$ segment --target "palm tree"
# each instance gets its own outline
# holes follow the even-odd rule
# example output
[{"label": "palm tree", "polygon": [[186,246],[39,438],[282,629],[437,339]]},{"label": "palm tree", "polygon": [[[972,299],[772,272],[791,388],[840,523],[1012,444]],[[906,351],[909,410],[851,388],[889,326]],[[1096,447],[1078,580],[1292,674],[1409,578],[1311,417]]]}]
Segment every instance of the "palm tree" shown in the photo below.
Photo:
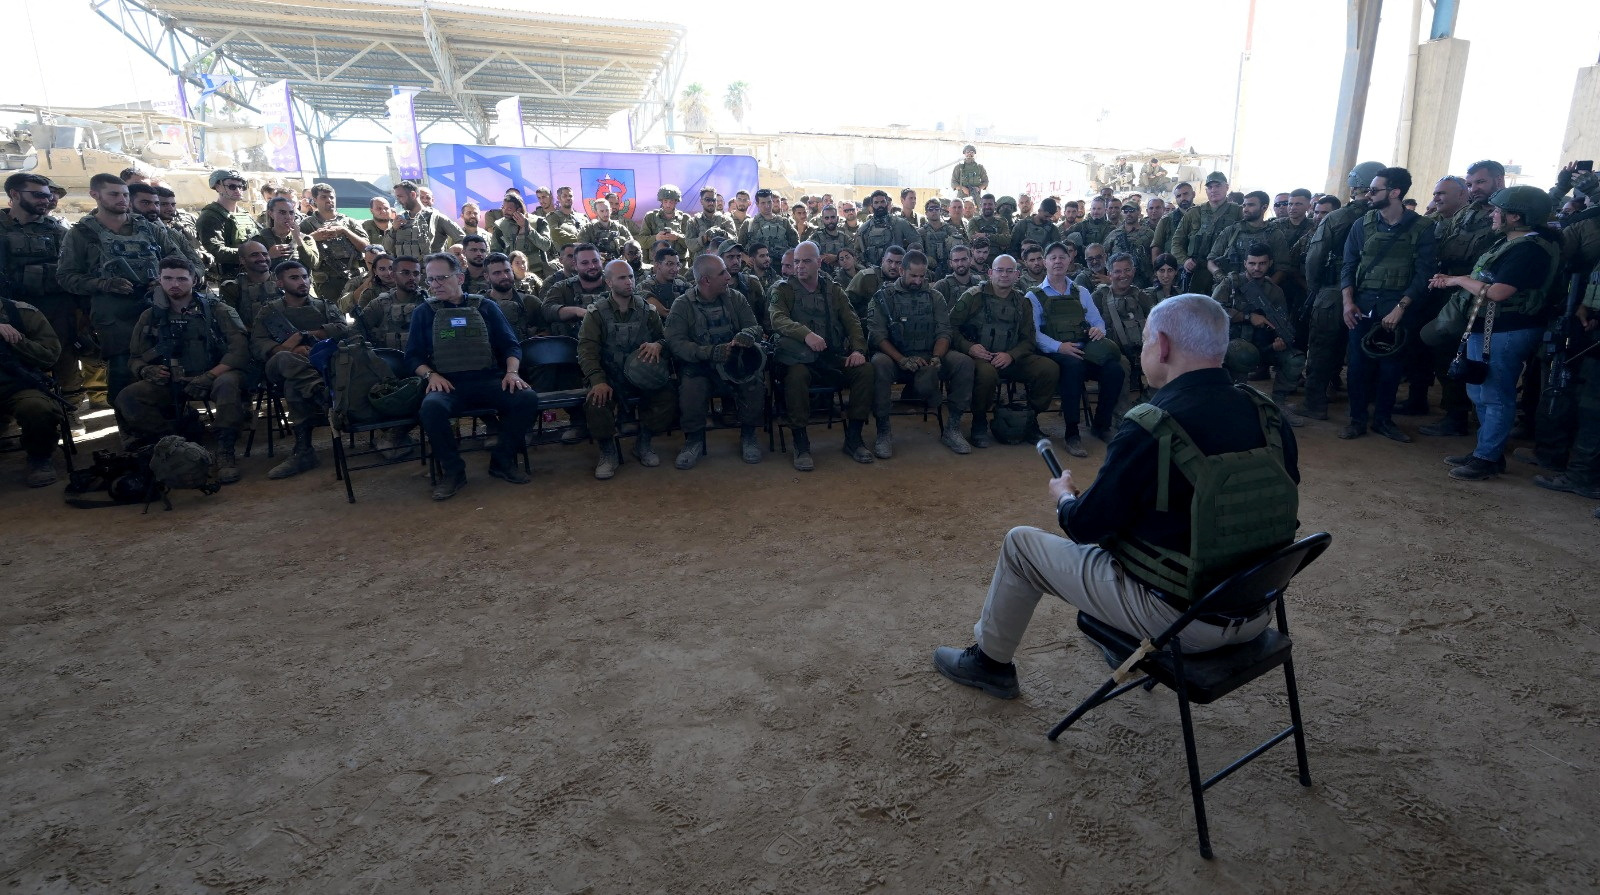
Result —
[{"label": "palm tree", "polygon": [[681,91],[679,99],[679,109],[685,120],[685,130],[694,133],[703,133],[709,130],[709,110],[705,88],[700,83],[692,83]]},{"label": "palm tree", "polygon": [[723,101],[725,109],[732,115],[737,124],[742,124],[750,105],[749,92],[749,86],[747,82],[740,80],[729,84]]}]

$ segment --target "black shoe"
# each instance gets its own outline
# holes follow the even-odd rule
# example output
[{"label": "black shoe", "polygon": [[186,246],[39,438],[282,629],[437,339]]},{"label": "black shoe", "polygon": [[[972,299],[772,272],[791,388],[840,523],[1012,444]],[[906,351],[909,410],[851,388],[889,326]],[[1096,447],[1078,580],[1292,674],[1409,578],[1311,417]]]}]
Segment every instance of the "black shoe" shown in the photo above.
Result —
[{"label": "black shoe", "polygon": [[1090,433],[1093,437],[1105,443],[1109,443],[1113,436],[1111,428],[1091,428]]},{"label": "black shoe", "polygon": [[943,675],[956,683],[977,688],[992,696],[1004,699],[1013,699],[1021,695],[1014,663],[998,663],[986,657],[976,643],[964,650],[959,650],[953,647],[938,647],[933,656],[936,669]]},{"label": "black shoe", "polygon": [[1347,440],[1363,437],[1367,434],[1367,428],[1366,424],[1351,423],[1341,430],[1336,437]]},{"label": "black shoe", "polygon": [[1566,474],[1562,473],[1550,476],[1542,475],[1535,476],[1534,483],[1539,487],[1554,491],[1572,493],[1585,498],[1595,500],[1600,500],[1600,487],[1581,485],[1573,482]]},{"label": "black shoe", "polygon": [[1383,420],[1373,424],[1371,428],[1373,432],[1400,443],[1409,443],[1413,440],[1391,420]]},{"label": "black shoe", "polygon": [[448,473],[433,487],[432,498],[437,501],[446,500],[453,496],[465,486],[467,479],[465,469],[452,475]]},{"label": "black shoe", "polygon": [[1484,460],[1473,455],[1466,465],[1456,467],[1450,470],[1449,474],[1452,478],[1460,480],[1477,481],[1485,480],[1499,475],[1501,468],[1499,464]]},{"label": "black shoe", "polygon": [[488,472],[491,476],[505,480],[513,484],[525,484],[531,482],[531,476],[518,465],[514,458],[507,465],[496,461],[491,461]]},{"label": "black shoe", "polygon": [[1450,455],[1443,458],[1443,462],[1447,467],[1454,468],[1466,465],[1473,459],[1473,455],[1469,453],[1461,455]]},{"label": "black shoe", "polygon": [[1064,445],[1065,449],[1069,455],[1080,458],[1089,456],[1087,450],[1083,447],[1081,437],[1076,434],[1066,437]]},{"label": "black shoe", "polygon": [[1430,411],[1430,407],[1426,399],[1419,400],[1409,399],[1396,407],[1393,412],[1397,415],[1414,416],[1426,416]]},{"label": "black shoe", "polygon": [[1527,448],[1516,448],[1512,453],[1512,457],[1524,463],[1537,466],[1557,476],[1565,471],[1564,467],[1558,467],[1547,463],[1541,460],[1535,450]]},{"label": "black shoe", "polygon": [[1424,436],[1439,437],[1464,436],[1470,434],[1467,423],[1464,419],[1454,416],[1447,415],[1436,423],[1420,427],[1418,431]]}]

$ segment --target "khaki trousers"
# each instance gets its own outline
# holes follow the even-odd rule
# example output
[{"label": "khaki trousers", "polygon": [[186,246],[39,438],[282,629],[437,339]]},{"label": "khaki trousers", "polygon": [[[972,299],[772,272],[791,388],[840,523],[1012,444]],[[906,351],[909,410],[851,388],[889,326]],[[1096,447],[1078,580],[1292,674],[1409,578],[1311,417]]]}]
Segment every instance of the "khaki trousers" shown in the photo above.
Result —
[{"label": "khaki trousers", "polygon": [[[1006,533],[982,613],[974,628],[977,642],[987,656],[1002,663],[1011,661],[1043,593],[1051,593],[1080,610],[1135,637],[1154,639],[1182,614],[1152,594],[1150,590],[1127,574],[1107,550],[1094,545],[1081,545],[1033,527],[1016,527]],[[1270,612],[1242,626],[1226,628],[1194,621],[1178,639],[1185,652],[1199,652],[1253,639],[1270,624],[1274,616]]]}]

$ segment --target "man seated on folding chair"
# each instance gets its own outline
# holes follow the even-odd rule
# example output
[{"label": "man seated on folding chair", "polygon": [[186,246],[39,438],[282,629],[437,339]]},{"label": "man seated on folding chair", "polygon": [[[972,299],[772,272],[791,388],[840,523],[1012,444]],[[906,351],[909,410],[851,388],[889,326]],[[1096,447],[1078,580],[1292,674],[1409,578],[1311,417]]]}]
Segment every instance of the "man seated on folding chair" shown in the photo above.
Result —
[{"label": "man seated on folding chair", "polygon": [[314,468],[319,464],[312,443],[312,430],[331,404],[325,380],[309,361],[311,349],[318,340],[343,338],[348,328],[334,306],[312,296],[312,282],[308,268],[295,259],[278,261],[272,270],[282,295],[260,308],[251,327],[251,352],[257,361],[263,363],[267,379],[282,389],[295,440],[290,456],[267,473],[270,479],[288,478]]},{"label": "man seated on folding chair", "polygon": [[787,415],[794,442],[793,467],[800,472],[814,469],[807,429],[811,413],[810,388],[815,385],[848,389],[849,399],[843,452],[859,463],[874,463],[874,455],[863,443],[862,432],[872,406],[875,375],[866,358],[867,345],[860,321],[842,287],[821,275],[819,246],[807,240],[793,250],[794,276],[778,282],[773,288],[769,311],[773,328],[780,337],[773,354],[783,383]]},{"label": "man seated on folding chair", "polygon": [[[740,427],[741,459],[753,465],[762,460],[755,432],[763,419],[765,395],[764,375],[741,375],[736,381],[717,369],[735,352],[761,351],[757,346],[763,333],[744,295],[728,287],[732,280],[722,259],[708,253],[697,258],[692,267],[697,287],[675,301],[664,324],[668,345],[679,366],[679,405],[685,442],[674,464],[680,470],[692,469],[706,452],[705,432],[711,397],[733,395]],[[764,355],[752,355],[759,363],[749,363],[751,370],[764,366]]]},{"label": "man seated on folding chair", "polygon": [[50,383],[43,373],[53,367],[61,350],[60,342],[47,317],[33,305],[6,298],[0,301],[0,415],[15,420],[21,430],[21,442],[27,457],[26,483],[30,487],[46,487],[58,480],[51,457],[59,442],[64,410],[61,400],[46,390]]},{"label": "man seated on folding chair", "polygon": [[586,315],[579,331],[578,356],[580,369],[589,390],[584,408],[590,431],[599,443],[600,453],[594,476],[602,481],[613,477],[622,461],[616,418],[623,399],[638,397],[639,431],[633,453],[643,467],[658,467],[660,460],[652,445],[653,435],[668,430],[677,417],[677,392],[670,378],[663,321],[647,297],[635,294],[635,276],[630,264],[620,259],[609,262],[603,272],[611,294],[592,306],[593,313]]},{"label": "man seated on folding chair", "polygon": [[871,299],[867,339],[877,350],[873,356],[876,430],[874,452],[882,460],[893,457],[893,441],[890,423],[893,384],[901,382],[913,388],[926,407],[933,408],[941,399],[941,382],[947,390],[941,443],[957,455],[971,454],[971,447],[961,433],[961,419],[971,406],[974,376],[972,359],[962,352],[950,350],[951,336],[948,307],[941,293],[927,286],[929,276],[926,256],[919,249],[907,252],[900,277],[882,289]]},{"label": "man seated on folding chair", "polygon": [[[1213,568],[1206,556],[1192,556],[1191,525],[1216,526],[1227,534],[1215,545],[1233,555],[1261,555],[1291,543],[1297,526],[1297,448],[1291,429],[1271,399],[1246,385],[1235,386],[1223,365],[1229,339],[1227,311],[1206,295],[1188,294],[1167,299],[1152,310],[1146,324],[1141,362],[1148,382],[1159,390],[1128,414],[1110,444],[1094,485],[1077,497],[1069,470],[1048,483],[1066,539],[1028,526],[1007,532],[975,634],[976,642],[968,648],[940,647],[933,653],[936,670],[952,680],[1002,699],[1020,695],[1013,658],[1042,593],[1051,592],[1094,618],[1138,638],[1154,638],[1236,568]],[[1254,639],[1273,620],[1266,610],[1248,619],[1203,616],[1185,628],[1179,639],[1185,652],[1200,652]],[[1192,519],[1195,504],[1240,508]],[[1225,468],[1225,477],[1206,475]]]},{"label": "man seated on folding chair", "polygon": [[453,419],[464,410],[493,409],[500,422],[496,445],[491,451],[489,474],[517,485],[531,481],[516,461],[525,448],[527,433],[538,414],[539,397],[519,375],[522,355],[519,342],[496,304],[479,296],[463,294],[465,271],[460,261],[447,251],[427,256],[422,266],[431,298],[413,312],[406,349],[407,366],[424,380],[426,391],[418,415],[443,475],[432,491],[433,500],[446,500],[466,485],[465,465],[457,446]]}]

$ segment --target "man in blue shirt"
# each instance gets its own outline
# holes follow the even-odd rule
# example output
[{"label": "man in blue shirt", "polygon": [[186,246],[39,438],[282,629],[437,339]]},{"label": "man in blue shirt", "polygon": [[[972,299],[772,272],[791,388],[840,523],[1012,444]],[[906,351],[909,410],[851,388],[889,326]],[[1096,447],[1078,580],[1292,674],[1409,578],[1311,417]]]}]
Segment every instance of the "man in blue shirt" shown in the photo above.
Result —
[{"label": "man in blue shirt", "polygon": [[1105,321],[1087,290],[1066,279],[1070,250],[1058,241],[1047,246],[1045,253],[1045,281],[1027,292],[1035,324],[1034,342],[1039,353],[1055,362],[1060,370],[1057,389],[1065,428],[1064,435],[1066,451],[1075,458],[1088,456],[1079,434],[1080,405],[1086,376],[1099,382],[1099,398],[1090,432],[1103,442],[1108,442],[1115,408],[1126,379],[1119,347],[1105,339]]},{"label": "man in blue shirt", "polygon": [[461,262],[448,252],[427,256],[423,267],[430,299],[413,310],[406,346],[406,362],[424,381],[426,392],[418,415],[443,473],[431,496],[437,501],[450,498],[466,484],[465,466],[457,447],[452,419],[464,409],[494,408],[498,416],[499,430],[496,446],[492,449],[489,474],[516,484],[528,483],[530,476],[516,465],[529,429],[538,413],[539,397],[519,375],[522,356],[518,340],[496,302],[463,294],[464,272]]}]

